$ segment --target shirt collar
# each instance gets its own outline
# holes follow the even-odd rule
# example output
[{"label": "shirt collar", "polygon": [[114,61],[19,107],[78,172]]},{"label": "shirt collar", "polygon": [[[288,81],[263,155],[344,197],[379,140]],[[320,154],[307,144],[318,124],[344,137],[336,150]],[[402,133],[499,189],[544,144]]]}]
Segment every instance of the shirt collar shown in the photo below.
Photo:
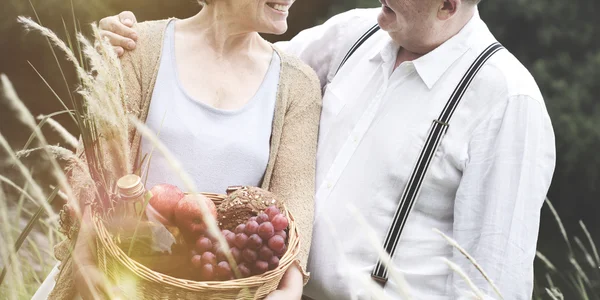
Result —
[{"label": "shirt collar", "polygon": [[[413,61],[414,66],[418,74],[430,90],[447,70],[464,54],[473,46],[468,43],[473,39],[468,38],[477,30],[481,27],[482,21],[477,10],[472,18],[463,28],[459,33],[429,53]],[[383,44],[378,45],[369,56],[371,60],[380,59],[385,62],[388,62],[395,59],[399,48],[389,37]]]}]

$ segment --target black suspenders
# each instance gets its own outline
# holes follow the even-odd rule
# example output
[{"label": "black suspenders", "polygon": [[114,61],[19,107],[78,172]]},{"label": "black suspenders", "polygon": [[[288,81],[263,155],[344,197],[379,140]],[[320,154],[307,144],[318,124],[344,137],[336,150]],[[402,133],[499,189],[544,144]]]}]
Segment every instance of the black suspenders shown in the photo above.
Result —
[{"label": "black suspenders", "polygon": [[349,51],[343,59],[340,64],[337,70],[336,71],[336,75],[342,67],[347,61],[361,45],[380,29],[381,28],[377,25],[372,26],[367,32],[363,34],[355,44],[351,47]]},{"label": "black suspenders", "polygon": [[[433,120],[427,139],[400,199],[397,209],[394,215],[393,221],[386,235],[383,246],[386,252],[392,257],[394,256],[401,234],[407,219],[414,206],[418,196],[429,167],[438,147],[441,143],[442,139],[449,127],[449,123],[462,98],[475,76],[488,59],[497,52],[505,48],[497,42],[491,45],[482,52],[471,66],[463,77],[451,96],[437,120]],[[344,58],[337,71],[343,66],[354,52],[370,37],[380,29],[377,25],[370,29],[357,41]],[[374,280],[384,285],[387,281],[388,273],[386,266],[379,260],[371,275]]]}]

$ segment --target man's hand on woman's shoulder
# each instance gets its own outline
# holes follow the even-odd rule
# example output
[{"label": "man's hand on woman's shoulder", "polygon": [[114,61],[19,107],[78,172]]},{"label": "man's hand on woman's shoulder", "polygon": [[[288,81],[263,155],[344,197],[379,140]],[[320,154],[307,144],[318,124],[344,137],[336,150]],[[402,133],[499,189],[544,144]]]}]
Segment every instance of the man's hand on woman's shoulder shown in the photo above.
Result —
[{"label": "man's hand on woman's shoulder", "polygon": [[124,54],[126,50],[132,50],[136,48],[137,34],[132,27],[137,21],[135,15],[129,11],[124,11],[117,15],[106,17],[100,20],[99,25],[100,31],[102,36],[108,39],[118,56],[120,56]]}]

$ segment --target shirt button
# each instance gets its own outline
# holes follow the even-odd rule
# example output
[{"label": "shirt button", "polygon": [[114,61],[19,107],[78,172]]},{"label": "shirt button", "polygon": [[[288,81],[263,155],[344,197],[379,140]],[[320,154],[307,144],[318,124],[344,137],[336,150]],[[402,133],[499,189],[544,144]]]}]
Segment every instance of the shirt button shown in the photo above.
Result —
[{"label": "shirt button", "polygon": [[331,189],[333,185],[331,184],[333,183],[329,182],[327,184],[327,188],[330,189]]}]

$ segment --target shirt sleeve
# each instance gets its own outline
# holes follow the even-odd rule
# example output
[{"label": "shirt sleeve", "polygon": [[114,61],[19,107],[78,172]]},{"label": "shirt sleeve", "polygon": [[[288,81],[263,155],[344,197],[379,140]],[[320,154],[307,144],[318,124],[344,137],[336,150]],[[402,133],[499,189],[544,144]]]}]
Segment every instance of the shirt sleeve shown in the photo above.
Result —
[{"label": "shirt sleeve", "polygon": [[289,41],[275,43],[275,45],[290,54],[300,58],[304,62],[310,66],[317,74],[322,88],[326,85],[332,69],[341,61],[340,53],[344,50],[352,45],[345,46],[352,41],[353,34],[350,33],[356,29],[363,27],[362,23],[368,22],[372,25],[373,21],[369,17],[372,13],[367,10],[355,9],[332,17],[323,24],[302,31]]},{"label": "shirt sleeve", "polygon": [[[468,147],[468,158],[456,196],[454,212],[454,238],[478,263],[498,288],[504,299],[531,299],[533,288],[533,262],[535,257],[540,218],[540,212],[550,185],[555,165],[555,146],[554,135],[550,119],[543,104],[527,96],[513,96],[506,102],[496,107],[489,117],[476,128]],[[495,293],[491,286],[470,262],[456,249],[453,254],[453,260],[483,293],[496,299]],[[451,281],[454,299],[461,299],[472,292],[464,280],[458,274],[454,273]]]}]

